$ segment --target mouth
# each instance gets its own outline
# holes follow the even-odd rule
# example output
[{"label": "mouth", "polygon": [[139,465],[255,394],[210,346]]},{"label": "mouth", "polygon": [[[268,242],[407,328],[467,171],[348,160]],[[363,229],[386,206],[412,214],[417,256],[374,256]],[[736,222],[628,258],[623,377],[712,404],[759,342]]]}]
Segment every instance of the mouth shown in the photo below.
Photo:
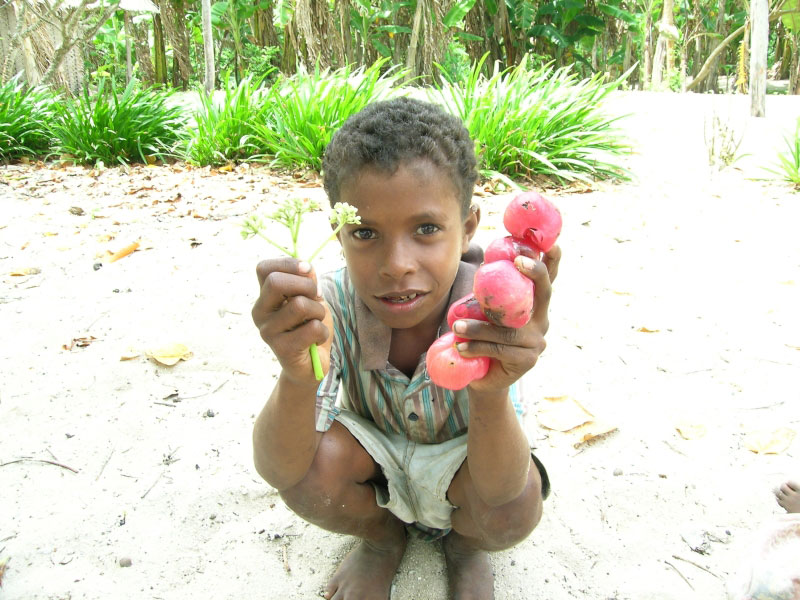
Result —
[{"label": "mouth", "polygon": [[425,292],[417,291],[403,290],[405,291],[390,293],[378,296],[376,297],[382,302],[391,305],[405,305],[411,303],[425,295]]}]

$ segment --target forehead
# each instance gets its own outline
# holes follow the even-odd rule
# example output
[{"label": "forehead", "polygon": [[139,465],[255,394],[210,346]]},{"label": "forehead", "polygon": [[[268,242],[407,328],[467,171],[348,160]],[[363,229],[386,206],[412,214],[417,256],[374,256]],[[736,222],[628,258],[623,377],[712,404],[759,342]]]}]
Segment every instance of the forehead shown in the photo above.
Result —
[{"label": "forehead", "polygon": [[400,215],[419,205],[426,208],[461,215],[461,203],[456,185],[447,172],[425,158],[403,162],[392,172],[369,166],[362,167],[358,172],[343,183],[341,190],[341,199],[356,206],[363,211],[390,209]]}]

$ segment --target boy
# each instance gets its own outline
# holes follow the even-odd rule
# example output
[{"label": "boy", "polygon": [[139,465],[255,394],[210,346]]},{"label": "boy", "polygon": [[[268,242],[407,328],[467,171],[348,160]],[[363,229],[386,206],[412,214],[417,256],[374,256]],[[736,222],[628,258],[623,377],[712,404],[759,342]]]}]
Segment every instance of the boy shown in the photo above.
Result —
[{"label": "boy", "polygon": [[[516,267],[536,284],[534,313],[528,325],[515,331],[475,320],[460,320],[453,327],[466,341],[458,347],[463,356],[488,356],[494,359],[486,377],[455,393],[434,386],[426,376],[424,354],[432,342],[447,330],[446,313],[450,304],[470,292],[476,266],[461,259],[482,257],[469,245],[480,221],[480,211],[471,201],[477,175],[473,144],[461,121],[434,105],[402,98],[370,105],[345,123],[327,147],[323,167],[325,189],[332,204],[341,200],[357,208],[362,224],[347,226],[338,234],[347,267],[324,277],[318,287],[311,265],[286,258],[262,261],[257,269],[261,292],[252,312],[255,324],[281,364],[282,374],[254,426],[254,463],[259,474],[279,491],[286,504],[299,516],[327,530],[357,536],[363,540],[343,561],[326,587],[325,598],[339,600],[385,600],[405,549],[407,532],[443,540],[451,594],[460,600],[493,598],[493,576],[487,551],[506,549],[524,540],[538,523],[549,484],[544,467],[532,454],[509,395],[509,388],[532,367],[543,350],[549,298],[560,255],[556,247],[542,261],[518,257]],[[308,348],[316,342],[326,375],[321,383],[314,380]]]}]

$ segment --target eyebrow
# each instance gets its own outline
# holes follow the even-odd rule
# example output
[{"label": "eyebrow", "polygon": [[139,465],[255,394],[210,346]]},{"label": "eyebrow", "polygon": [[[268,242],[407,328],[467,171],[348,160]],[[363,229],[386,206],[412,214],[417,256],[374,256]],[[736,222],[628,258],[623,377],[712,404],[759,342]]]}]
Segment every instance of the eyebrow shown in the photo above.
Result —
[{"label": "eyebrow", "polygon": [[[407,219],[414,222],[421,223],[433,221],[436,222],[442,222],[447,220],[447,214],[443,212],[428,211],[408,215]],[[360,227],[371,227],[375,225],[374,221],[362,218],[360,224],[352,225],[353,228],[357,229]]]}]

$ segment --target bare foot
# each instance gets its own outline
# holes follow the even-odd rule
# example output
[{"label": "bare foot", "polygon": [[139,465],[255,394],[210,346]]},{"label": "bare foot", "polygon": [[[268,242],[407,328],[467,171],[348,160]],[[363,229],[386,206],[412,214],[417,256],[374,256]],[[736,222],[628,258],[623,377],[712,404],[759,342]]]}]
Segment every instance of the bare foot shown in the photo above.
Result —
[{"label": "bare foot", "polygon": [[448,573],[448,578],[451,596],[455,600],[490,600],[494,598],[494,577],[488,552],[477,548],[468,540],[453,530],[443,540],[443,547]]},{"label": "bare foot", "polygon": [[400,535],[392,538],[385,544],[378,546],[371,542],[364,540],[345,557],[326,587],[324,597],[329,600],[388,600],[393,579],[405,551],[406,541],[404,528],[400,526]]},{"label": "bare foot", "polygon": [[796,482],[790,481],[785,483],[778,488],[774,490],[778,504],[782,507],[789,513],[800,513],[800,485]]}]

